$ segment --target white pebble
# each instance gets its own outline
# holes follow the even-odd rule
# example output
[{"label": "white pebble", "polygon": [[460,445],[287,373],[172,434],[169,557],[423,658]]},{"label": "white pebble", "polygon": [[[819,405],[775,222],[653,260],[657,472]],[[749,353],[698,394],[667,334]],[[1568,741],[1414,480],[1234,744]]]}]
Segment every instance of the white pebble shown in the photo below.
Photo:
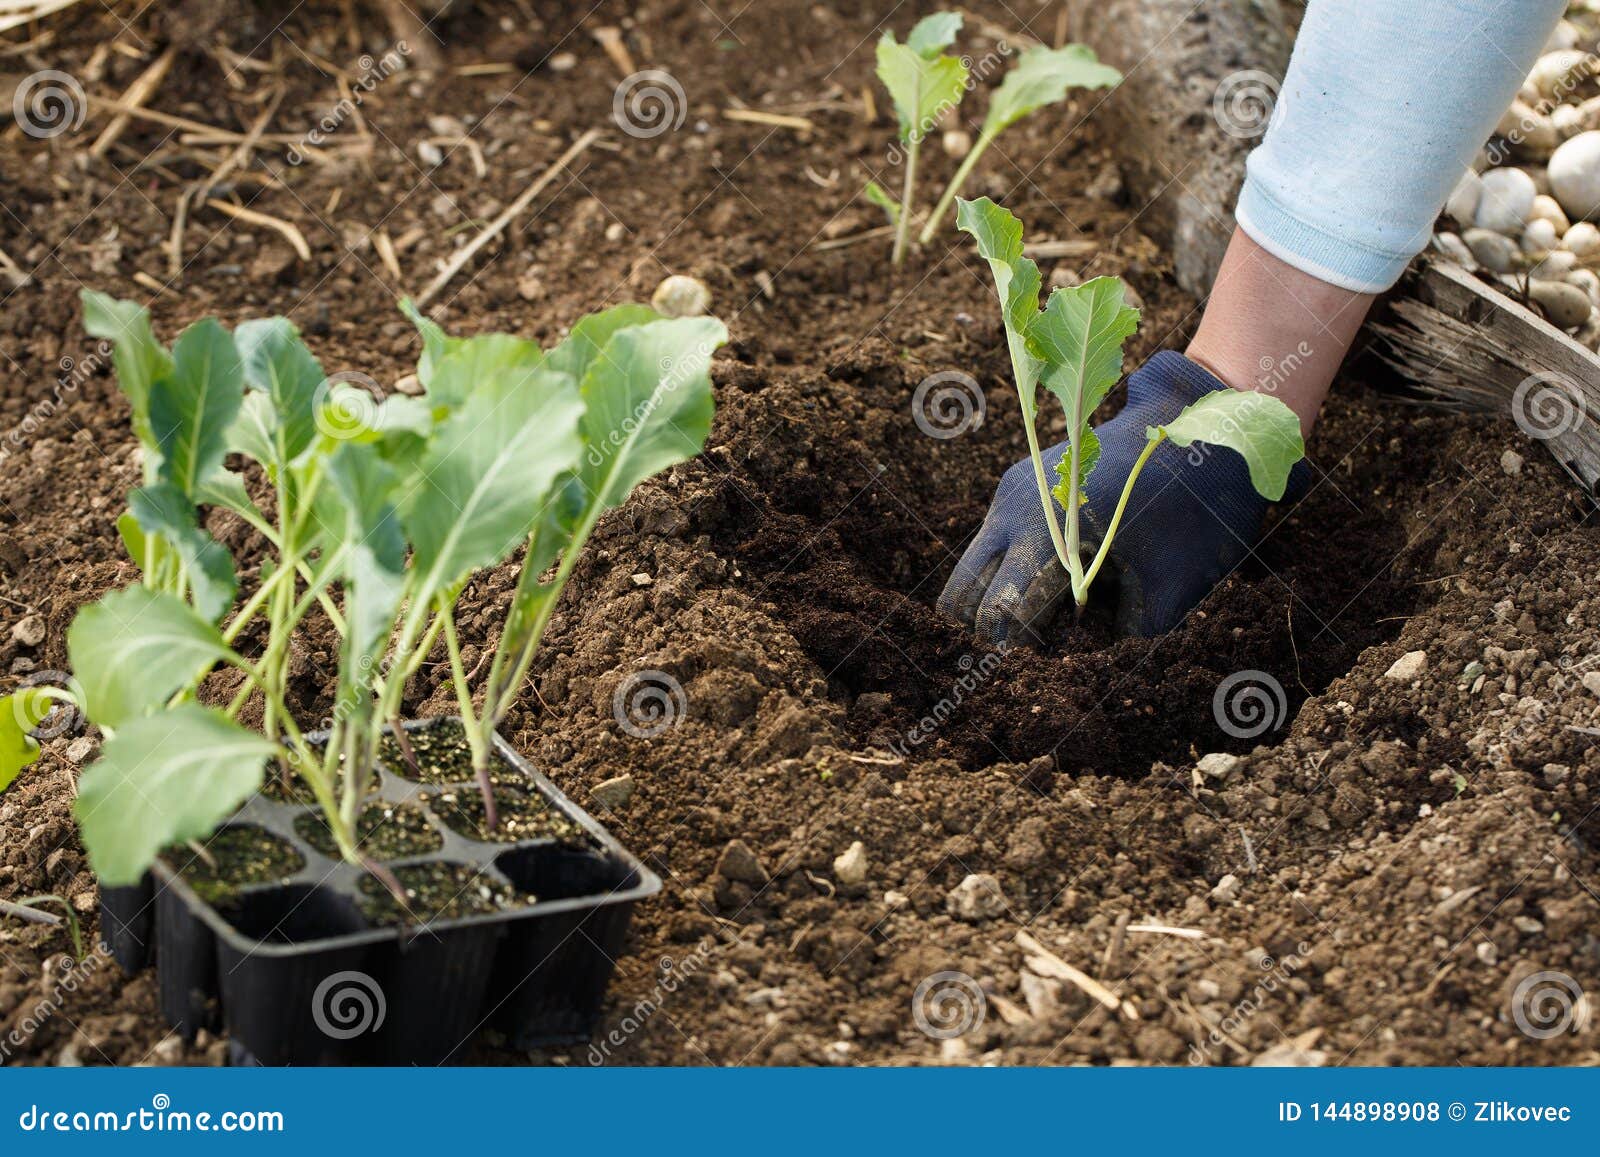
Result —
[{"label": "white pebble", "polygon": [[1600,307],[1600,274],[1588,269],[1575,269],[1567,273],[1565,279],[1567,283],[1576,286],[1584,291],[1590,298],[1592,304]]},{"label": "white pebble", "polygon": [[1531,224],[1533,221],[1544,220],[1550,222],[1558,234],[1564,234],[1570,227],[1569,219],[1555,199],[1547,194],[1540,193],[1535,197],[1529,219]]},{"label": "white pebble", "polygon": [[970,133],[960,129],[954,129],[943,132],[941,139],[941,144],[944,152],[953,159],[963,159],[970,153],[973,143]]},{"label": "white pebble", "polygon": [[1527,79],[1527,84],[1531,86],[1544,98],[1559,98],[1572,94],[1590,73],[1589,58],[1587,52],[1574,48],[1566,48],[1549,52],[1541,56],[1535,63]]},{"label": "white pebble", "polygon": [[1586,131],[1575,136],[1561,145],[1550,158],[1547,172],[1552,193],[1570,219],[1575,221],[1590,216],[1600,207],[1600,131]]},{"label": "white pebble", "polygon": [[672,275],[662,281],[652,296],[652,306],[665,317],[679,318],[705,315],[710,306],[711,296],[709,288],[700,280],[684,275]]},{"label": "white pebble", "polygon": [[1521,236],[1520,247],[1525,253],[1542,254],[1556,248],[1559,242],[1559,235],[1554,223],[1545,219],[1535,219],[1529,221]]},{"label": "white pebble", "polygon": [[1531,300],[1540,306],[1551,323],[1562,329],[1572,329],[1587,321],[1593,309],[1593,305],[1587,293],[1579,287],[1563,282],[1537,280],[1529,282],[1528,295]]},{"label": "white pebble", "polygon": [[1564,250],[1556,250],[1545,254],[1529,271],[1529,277],[1551,281],[1564,281],[1567,275],[1576,267],[1577,261],[1576,255]]},{"label": "white pebble", "polygon": [[1471,227],[1474,222],[1482,190],[1482,179],[1477,172],[1470,168],[1465,171],[1448,198],[1445,207],[1446,213],[1460,225],[1464,227]]},{"label": "white pebble", "polygon": [[1427,652],[1420,650],[1405,653],[1395,661],[1385,673],[1385,678],[1404,683],[1414,682],[1426,671],[1428,663]]},{"label": "white pebble", "polygon": [[1537,190],[1535,182],[1526,172],[1516,168],[1500,168],[1491,170],[1482,176],[1482,193],[1475,217],[1475,224],[1479,227],[1506,234],[1518,234],[1525,224],[1532,209]]},{"label": "white pebble", "polygon": [[1470,271],[1478,266],[1470,248],[1458,235],[1451,233],[1440,233],[1433,236],[1432,243],[1435,250],[1450,260]]},{"label": "white pebble", "polygon": [[1600,253],[1600,229],[1593,224],[1585,221],[1580,221],[1565,232],[1562,239],[1562,247],[1582,259],[1591,258]]},{"label": "white pebble", "polygon": [[[1519,476],[1526,460],[1514,450],[1508,449],[1502,453],[1500,464],[1503,472],[1509,476]],[[1478,673],[1481,673],[1481,665]]]},{"label": "white pebble", "polygon": [[834,859],[833,866],[835,878],[843,885],[856,885],[862,883],[868,875],[868,860],[864,844],[860,841],[854,841],[845,852]]},{"label": "white pebble", "polygon": [[1518,246],[1510,238],[1488,229],[1474,228],[1464,232],[1462,238],[1479,264],[1495,273],[1509,273],[1520,265]]}]

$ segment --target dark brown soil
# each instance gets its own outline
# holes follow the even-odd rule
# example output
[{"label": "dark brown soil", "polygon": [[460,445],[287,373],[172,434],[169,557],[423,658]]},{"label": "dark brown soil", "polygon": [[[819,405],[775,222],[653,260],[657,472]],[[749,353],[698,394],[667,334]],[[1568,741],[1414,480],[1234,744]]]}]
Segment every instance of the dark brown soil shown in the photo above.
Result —
[{"label": "dark brown soil", "polygon": [[280,882],[301,869],[306,861],[290,843],[261,828],[250,825],[236,824],[219,829],[196,850],[189,847],[175,847],[165,854],[166,862],[177,867],[198,896],[215,906],[222,905],[242,886]]},{"label": "dark brown soil", "polygon": [[547,838],[565,841],[582,839],[581,829],[539,797],[509,788],[494,788],[498,822],[493,829],[487,827],[483,795],[475,788],[464,788],[444,792],[430,798],[430,806],[442,822],[458,833],[473,839],[492,842],[509,842]]},{"label": "dark brown soil", "polygon": [[522,893],[469,865],[446,863],[425,863],[395,869],[394,874],[405,896],[405,906],[377,877],[365,876],[358,885],[362,898],[359,903],[363,915],[373,923],[412,926],[462,917],[487,914],[533,903],[534,897]]},{"label": "dark brown soil", "polygon": [[[364,808],[357,822],[357,845],[364,854],[380,862],[435,852],[443,845],[443,838],[429,823],[425,812],[416,804],[373,803]],[[339,856],[337,843],[324,815],[318,810],[296,818],[295,831],[320,853],[332,857]]]},{"label": "dark brown soil", "polygon": [[[65,664],[65,631],[79,605],[133,579],[112,523],[138,473],[125,405],[95,355],[77,319],[80,284],[150,300],[163,336],[210,312],[228,321],[280,311],[298,321],[330,372],[356,368],[387,385],[410,371],[418,342],[392,308],[589,126],[610,134],[441,295],[432,312],[456,331],[512,330],[547,342],[588,309],[647,296],[667,272],[704,278],[734,338],[717,363],[718,418],[705,456],[648,484],[596,532],[504,733],[575,799],[626,773],[636,789],[605,821],[666,880],[620,961],[602,1036],[647,998],[657,1010],[604,1057],[610,1064],[1245,1063],[1291,1050],[1326,1063],[1592,1063],[1600,1059],[1592,1018],[1546,1038],[1519,1029],[1529,978],[1559,973],[1593,1002],[1600,989],[1600,863],[1594,728],[1600,551],[1591,511],[1544,451],[1505,421],[1441,416],[1385,399],[1354,374],[1338,385],[1311,445],[1316,488],[1176,633],[1157,641],[1058,635],[1044,654],[1018,649],[996,659],[932,610],[939,589],[1022,443],[987,273],[952,233],[892,272],[882,237],[831,247],[882,224],[856,192],[884,169],[890,121],[863,117],[882,5],[758,0],[736,15],[690,0],[639,8],[607,0],[588,22],[621,23],[640,66],[671,70],[689,106],[680,129],[637,139],[611,122],[618,72],[559,3],[485,3],[446,23],[452,65],[512,62],[511,72],[383,81],[329,143],[330,163],[291,167],[267,148],[220,190],[299,226],[312,251],[302,262],[276,234],[198,207],[187,218],[182,276],[154,295],[134,275],[163,278],[180,184],[207,173],[176,135],[140,121],[103,160],[87,151],[103,122],[47,140],[0,134],[0,246],[35,276],[0,308],[7,385],[0,395],[0,668],[17,678]],[[1147,304],[1132,358],[1182,343],[1196,312],[1118,185],[1087,100],[1014,131],[981,166],[976,189],[1004,199],[1039,237],[1096,243],[1062,275],[1122,274]],[[252,32],[252,16],[199,33],[152,103],[163,111],[247,131],[280,76],[291,91],[270,129],[295,137],[337,102],[336,85],[284,41],[347,62],[362,48],[346,42],[338,6],[317,2]],[[0,896],[60,891],[92,922],[96,893],[70,818],[73,736],[62,735],[0,801]],[[124,978],[105,965],[9,1059],[23,1063],[218,1060],[217,1042],[174,1046],[156,1010],[152,975]],[[5,69],[71,68],[96,92],[120,92],[147,63],[115,51],[89,66],[115,22],[86,12]],[[57,976],[64,932],[0,924],[0,1029],[24,1019]],[[987,402],[983,426],[947,440],[923,435],[910,410],[917,383],[946,369],[973,375]],[[612,697],[642,671],[677,682],[685,710],[650,739],[621,728]],[[459,615],[470,669],[492,640],[516,580],[509,565],[470,584]],[[918,998],[952,971],[970,977],[985,1017],[949,1041],[930,1035]],[[1243,671],[1282,687],[1259,733],[1242,739],[1219,726],[1217,689]],[[306,726],[328,715],[336,654],[325,633],[294,655],[293,682]],[[1118,990],[1137,1019],[1027,969],[1019,931]],[[471,123],[487,173],[461,148],[432,170],[416,160],[442,109]],[[409,715],[455,712],[443,648],[419,678]],[[587,1064],[585,1050],[520,1055],[481,1041],[472,1060]],[[738,105],[810,118],[812,133],[724,118]],[[121,36],[147,58],[173,34],[169,15]],[[252,559],[249,531],[215,515],[212,530]],[[976,904],[963,879],[991,875],[1005,903]],[[978,0],[972,11],[1015,30],[1014,6]],[[1026,8],[1035,35],[1053,36],[1055,6]],[[1427,665],[1406,682],[1385,673],[1413,650]],[[11,629],[36,614],[46,637],[30,647]],[[864,879],[834,866],[859,841]],[[576,54],[571,71],[535,66],[552,51]],[[256,63],[230,72],[215,37]],[[928,195],[951,162],[931,149]],[[899,31],[928,6],[893,11]]]}]

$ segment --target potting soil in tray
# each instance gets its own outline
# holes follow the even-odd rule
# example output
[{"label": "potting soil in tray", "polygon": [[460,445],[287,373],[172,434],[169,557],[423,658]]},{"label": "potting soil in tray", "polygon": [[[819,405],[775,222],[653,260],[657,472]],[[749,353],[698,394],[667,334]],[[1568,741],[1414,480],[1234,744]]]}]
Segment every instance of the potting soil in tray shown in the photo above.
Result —
[{"label": "potting soil in tray", "polygon": [[155,951],[164,1015],[185,1035],[226,1027],[235,1061],[274,1064],[442,1063],[464,1048],[480,1026],[493,1025],[519,1047],[587,1039],[636,901],[659,889],[660,881],[496,736],[496,829],[488,830],[458,721],[438,719],[408,726],[415,770],[393,740],[386,742],[372,797],[357,823],[360,850],[379,864],[387,879],[341,860],[321,812],[282,789],[254,796],[201,850],[171,848],[140,887],[104,890],[106,940],[125,969],[141,968]]}]

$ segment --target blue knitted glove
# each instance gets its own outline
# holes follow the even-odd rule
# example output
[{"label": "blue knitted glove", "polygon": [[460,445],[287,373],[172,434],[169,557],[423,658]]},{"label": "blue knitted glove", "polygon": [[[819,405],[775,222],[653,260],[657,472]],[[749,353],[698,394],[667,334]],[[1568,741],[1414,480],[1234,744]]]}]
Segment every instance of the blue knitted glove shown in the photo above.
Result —
[{"label": "blue knitted glove", "polygon": [[[1244,458],[1231,450],[1199,444],[1184,449],[1167,441],[1153,454],[1135,485],[1098,585],[1116,572],[1118,633],[1154,636],[1170,629],[1242,560],[1256,541],[1269,502],[1253,490]],[[957,565],[938,602],[939,609],[971,626],[986,642],[1033,642],[1070,597],[1070,581],[1056,556],[1035,483],[1031,461],[1026,459],[1005,471],[981,529]],[[1102,455],[1087,481],[1081,533],[1085,563],[1097,549],[1132,467],[1146,444],[1146,427],[1166,423],[1205,394],[1229,387],[1177,352],[1162,351],[1129,377],[1127,404],[1114,418],[1096,428]],[[1309,472],[1303,460],[1291,471],[1286,502],[1305,491]],[[1065,442],[1043,453],[1049,483],[1056,484],[1055,466],[1069,451]],[[1053,503],[1059,525],[1063,510]]]}]

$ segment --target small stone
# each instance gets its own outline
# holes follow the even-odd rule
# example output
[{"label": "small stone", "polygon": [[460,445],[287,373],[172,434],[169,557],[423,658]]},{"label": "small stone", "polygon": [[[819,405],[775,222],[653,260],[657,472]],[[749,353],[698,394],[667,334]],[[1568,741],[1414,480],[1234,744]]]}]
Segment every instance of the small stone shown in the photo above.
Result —
[{"label": "small stone", "polygon": [[1465,228],[1473,225],[1482,191],[1482,179],[1474,170],[1469,168],[1463,174],[1446,202],[1445,211],[1460,226]]},{"label": "small stone", "polygon": [[416,149],[419,158],[423,164],[431,168],[439,166],[444,160],[444,155],[439,146],[430,140],[426,139],[417,142]]},{"label": "small stone", "polygon": [[418,376],[414,374],[408,374],[397,380],[394,384],[394,389],[397,393],[408,396],[420,396],[425,392]]},{"label": "small stone", "polygon": [[770,879],[754,852],[743,840],[735,839],[727,844],[720,856],[715,869],[717,874],[727,880],[744,883],[757,888],[764,887]]},{"label": "small stone", "polygon": [[526,301],[533,302],[541,300],[546,295],[546,289],[540,270],[531,269],[524,272],[517,281],[517,290],[520,297]]},{"label": "small stone", "polygon": [[612,222],[607,227],[605,231],[605,237],[608,242],[616,243],[621,241],[627,236],[627,228],[622,222]]},{"label": "small stone", "polygon": [[[1562,282],[1543,280],[1532,280],[1528,286],[1528,297],[1537,304],[1551,323],[1561,329],[1572,329],[1586,322],[1594,308],[1587,293],[1581,288]],[[1574,260],[1572,253],[1551,254]]]},{"label": "small stone", "polygon": [[1506,449],[1500,459],[1500,465],[1505,474],[1512,476],[1520,475],[1525,461],[1522,455],[1511,449]]},{"label": "small stone", "polygon": [[1468,228],[1461,236],[1476,261],[1485,268],[1495,273],[1509,273],[1519,266],[1519,246],[1505,235],[1484,228]]},{"label": "small stone", "polygon": [[1202,774],[1208,777],[1220,779],[1226,778],[1238,769],[1242,761],[1238,756],[1227,753],[1215,752],[1204,755],[1195,766]]},{"label": "small stone", "polygon": [[1600,696],[1600,671],[1591,671],[1585,673],[1581,679],[1581,685],[1593,695]]},{"label": "small stone", "polygon": [[1545,763],[1542,768],[1542,776],[1546,784],[1551,787],[1555,787],[1567,781],[1571,774],[1571,769],[1568,765],[1556,763]]},{"label": "small stone", "polygon": [[560,52],[550,57],[546,66],[554,73],[568,73],[578,66],[578,58],[573,52]]},{"label": "small stone", "polygon": [[684,318],[704,315],[710,309],[711,295],[709,288],[698,279],[683,275],[673,275],[666,278],[659,284],[652,297],[652,306],[662,315],[669,318]]},{"label": "small stone", "polygon": [[1008,905],[998,880],[990,874],[970,874],[955,888],[948,893],[946,899],[946,909],[950,914],[963,921],[980,922],[1006,913]]},{"label": "small stone", "polygon": [[1547,171],[1551,192],[1571,220],[1576,221],[1591,216],[1600,206],[1600,131],[1586,131],[1578,134],[1559,146],[1551,156]]},{"label": "small stone", "polygon": [[1327,1053],[1321,1050],[1300,1048],[1291,1043],[1286,1042],[1271,1046],[1251,1061],[1251,1067],[1321,1067],[1326,1064]]},{"label": "small stone", "polygon": [[1475,952],[1479,961],[1485,965],[1492,966],[1498,962],[1498,951],[1492,943],[1484,941],[1476,945]]},{"label": "small stone", "polygon": [[15,624],[11,632],[13,640],[25,647],[35,647],[44,641],[46,634],[45,622],[42,615],[34,614],[25,617]]},{"label": "small stone", "polygon": [[1530,215],[1538,191],[1534,181],[1526,172],[1516,168],[1498,168],[1483,174],[1481,180],[1481,195],[1473,221],[1477,227],[1508,235],[1520,234]]},{"label": "small stone", "polygon": [[651,586],[654,581],[652,576],[645,572],[638,572],[631,575],[630,579],[634,586],[642,588]]},{"label": "small stone", "polygon": [[86,736],[75,739],[67,747],[64,754],[67,760],[76,765],[81,765],[93,756],[97,745],[94,740]]},{"label": "small stone", "polygon": [[1544,926],[1539,920],[1526,916],[1515,916],[1512,921],[1514,927],[1520,932],[1527,935],[1538,935],[1544,931]]},{"label": "small stone", "polygon": [[1071,288],[1081,284],[1081,278],[1077,272],[1064,262],[1058,262],[1051,271],[1048,284],[1050,288]]},{"label": "small stone", "polygon": [[636,789],[636,782],[630,774],[624,774],[603,781],[595,785],[591,790],[591,797],[600,805],[611,810],[619,810],[628,803]]},{"label": "small stone", "polygon": [[1213,903],[1222,904],[1231,903],[1237,899],[1242,887],[1242,883],[1236,875],[1230,873],[1223,876],[1210,892],[1210,898]]},{"label": "small stone", "polygon": [[970,133],[960,129],[953,129],[944,132],[941,139],[941,143],[944,153],[954,159],[961,159],[966,157],[972,148],[973,142]]},{"label": "small stone", "polygon": [[940,1040],[940,1051],[941,1059],[947,1062],[958,1063],[965,1061],[969,1057],[970,1049],[966,1042],[960,1037],[951,1037]]},{"label": "small stone", "polygon": [[897,890],[889,890],[884,893],[883,901],[887,907],[896,910],[909,906],[909,897],[904,893]]},{"label": "small stone", "polygon": [[1394,662],[1385,673],[1385,678],[1404,683],[1414,682],[1426,671],[1428,661],[1426,651],[1419,650],[1406,653]]},{"label": "small stone", "polygon": [[1600,228],[1585,220],[1572,225],[1563,236],[1561,242],[1562,248],[1575,254],[1581,259],[1592,257],[1600,253]]},{"label": "small stone", "polygon": [[854,841],[848,849],[832,861],[835,878],[843,885],[859,885],[866,879],[868,872],[868,861],[864,844],[860,841]]}]

